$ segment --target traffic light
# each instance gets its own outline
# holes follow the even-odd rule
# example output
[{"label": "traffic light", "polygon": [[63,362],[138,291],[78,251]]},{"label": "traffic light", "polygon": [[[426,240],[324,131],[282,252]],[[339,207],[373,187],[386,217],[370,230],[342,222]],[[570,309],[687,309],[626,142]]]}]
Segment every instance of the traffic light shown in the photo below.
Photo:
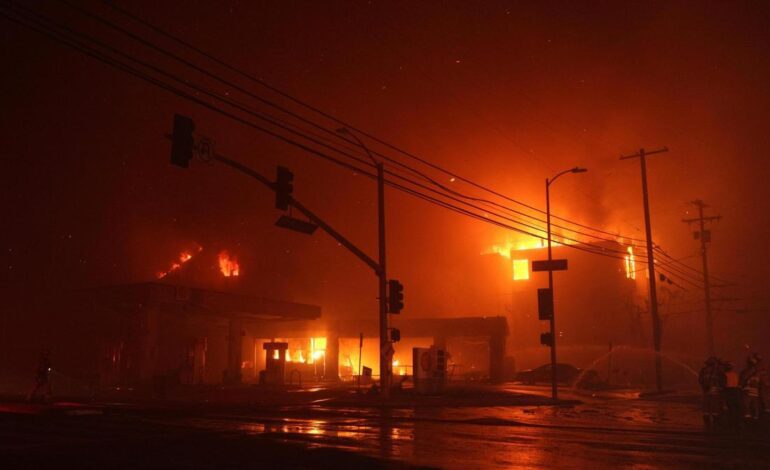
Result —
[{"label": "traffic light", "polygon": [[538,316],[539,320],[550,320],[553,316],[554,309],[553,294],[551,289],[547,288],[542,288],[537,290],[538,300]]},{"label": "traffic light", "polygon": [[388,280],[388,312],[391,313],[396,314],[400,313],[404,306],[403,299],[404,301],[403,286],[398,280]]},{"label": "traffic light", "polygon": [[548,347],[553,347],[553,337],[551,333],[549,332],[545,332],[547,333],[541,333],[540,337],[540,341],[541,345],[550,346]]},{"label": "traffic light", "polygon": [[399,342],[401,339],[401,334],[399,329],[395,328],[390,328],[390,336],[391,342]]},{"label": "traffic light", "polygon": [[289,204],[291,199],[291,195],[293,191],[293,181],[294,175],[290,170],[281,166],[277,166],[277,174],[275,186],[276,196],[275,207],[282,210],[288,210]]},{"label": "traffic light", "polygon": [[177,114],[174,115],[173,129],[171,137],[172,142],[171,155],[171,163],[182,168],[188,168],[193,155],[194,145],[194,140],[193,133],[195,126],[191,118]]}]

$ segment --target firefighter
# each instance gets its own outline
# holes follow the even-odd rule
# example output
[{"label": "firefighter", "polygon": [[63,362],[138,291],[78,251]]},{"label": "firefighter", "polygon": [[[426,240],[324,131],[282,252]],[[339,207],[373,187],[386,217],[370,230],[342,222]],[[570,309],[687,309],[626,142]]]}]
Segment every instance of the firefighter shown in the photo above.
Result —
[{"label": "firefighter", "polygon": [[37,398],[37,394],[41,391],[43,392],[42,398],[45,403],[52,398],[52,391],[50,381],[50,375],[52,368],[50,358],[50,351],[45,350],[41,352],[38,363],[35,376],[35,382],[27,397],[27,401],[31,402]]},{"label": "firefighter", "polygon": [[762,358],[756,352],[747,357],[746,368],[741,372],[740,383],[744,396],[744,418],[748,421],[753,422],[757,422],[760,418],[763,406],[761,393],[764,385],[764,380],[762,366]]},{"label": "firefighter", "polygon": [[742,415],[742,410],[743,400],[740,385],[740,378],[733,365],[729,360],[723,364],[725,379],[725,388],[724,395],[727,408],[729,425],[736,428],[740,426],[740,422]]},{"label": "firefighter", "polygon": [[703,417],[704,425],[708,427],[715,425],[722,410],[722,395],[725,385],[725,375],[718,359],[712,356],[708,358],[703,367],[699,373],[699,383],[702,389],[704,395],[703,412]]}]

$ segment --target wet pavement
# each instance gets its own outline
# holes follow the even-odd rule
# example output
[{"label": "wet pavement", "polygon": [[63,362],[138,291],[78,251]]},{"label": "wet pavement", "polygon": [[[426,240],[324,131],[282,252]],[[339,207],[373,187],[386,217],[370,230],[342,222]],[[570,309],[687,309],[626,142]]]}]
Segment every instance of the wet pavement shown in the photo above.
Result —
[{"label": "wet pavement", "polygon": [[[678,400],[639,399],[635,393],[596,397],[563,391],[564,398],[582,398],[581,404],[470,407],[466,406],[388,407],[335,406],[325,399],[289,405],[224,409],[147,408],[114,404],[95,407],[102,414],[70,415],[32,419],[0,415],[0,455],[10,456],[16,464],[41,463],[28,456],[59,455],[63,449],[82,449],[83,455],[108,443],[131,455],[131,449],[141,453],[146,463],[185,468],[209,465],[206,458],[190,459],[216,443],[217,453],[232,446],[233,450],[217,457],[220,464],[268,468],[342,468],[364,464],[368,467],[410,465],[444,468],[530,468],[539,467],[572,468],[767,468],[770,463],[770,435],[761,430],[745,430],[741,433],[703,431],[696,395]],[[548,393],[546,388],[506,386],[510,392]],[[186,453],[175,460],[171,452]]]}]

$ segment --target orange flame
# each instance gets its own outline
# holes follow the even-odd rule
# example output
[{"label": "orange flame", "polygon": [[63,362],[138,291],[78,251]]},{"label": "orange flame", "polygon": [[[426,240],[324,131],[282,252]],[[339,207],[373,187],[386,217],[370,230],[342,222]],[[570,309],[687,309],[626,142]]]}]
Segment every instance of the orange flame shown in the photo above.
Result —
[{"label": "orange flame", "polygon": [[530,276],[529,265],[529,259],[513,259],[512,264],[513,280],[517,281],[522,280],[528,280]]},{"label": "orange flame", "polygon": [[625,263],[626,277],[629,279],[636,279],[636,266],[634,253],[633,249],[630,245],[627,249],[627,255],[625,255]]},{"label": "orange flame", "polygon": [[[509,240],[502,244],[496,244],[491,246],[482,252],[481,255],[493,254],[497,254],[505,258],[511,259],[511,251],[520,251],[541,248],[545,246],[543,240],[533,237],[528,237],[528,238],[514,242],[514,241]],[[552,242],[554,246],[559,244]]]},{"label": "orange flame", "polygon": [[[179,256],[177,261],[173,262],[168,270],[157,273],[157,278],[161,279],[167,276],[171,273],[179,269],[194,256],[193,252],[190,250],[186,250],[181,252]],[[198,246],[197,248],[197,252],[202,251],[202,247]]]},{"label": "orange flame", "polygon": [[545,246],[542,239],[532,237],[528,237],[522,240],[514,241],[509,239],[505,243],[492,245],[483,252],[482,255],[493,254],[497,254],[502,257],[511,260],[511,264],[512,280],[517,281],[528,280],[530,277],[529,264],[529,260],[516,253],[516,252],[542,248]]},{"label": "orange flame", "polygon": [[225,250],[224,250],[219,253],[219,266],[220,270],[225,277],[235,277],[239,276],[239,265],[237,260],[235,257],[231,257],[229,253]]}]

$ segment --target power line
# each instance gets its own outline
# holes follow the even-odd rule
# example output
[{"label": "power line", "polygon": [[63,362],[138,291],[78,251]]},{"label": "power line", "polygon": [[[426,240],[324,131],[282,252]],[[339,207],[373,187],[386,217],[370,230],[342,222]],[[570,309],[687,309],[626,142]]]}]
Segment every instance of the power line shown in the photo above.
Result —
[{"label": "power line", "polygon": [[[698,269],[681,262],[681,259],[678,260],[664,250],[658,245],[655,245],[655,251],[659,252],[663,256],[675,262],[682,267],[688,269],[692,271],[702,277],[702,272],[698,270]],[[732,284],[732,281],[726,280],[722,278],[715,276],[712,273],[711,277],[725,284]]]},{"label": "power line", "polygon": [[[295,141],[276,134],[240,117],[208,103],[163,82],[147,75],[140,71],[117,61],[98,52],[78,44],[74,41],[59,37],[56,33],[41,27],[33,26],[1,12],[0,15],[12,22],[37,32],[102,62],[150,83],[183,98],[191,101],[199,105],[224,115],[243,124],[269,134],[295,146],[363,175],[373,178],[374,174],[370,173],[365,170],[329,156]],[[389,185],[425,200],[468,216],[537,238],[542,238],[537,235],[507,224],[502,223],[445,202],[405,186],[391,181],[386,181]],[[579,247],[573,247],[579,249],[584,249]]]},{"label": "power line", "polygon": [[[289,110],[207,70],[119,26],[114,23],[75,5],[66,0],[58,0],[62,3],[72,8],[81,14],[123,34],[160,53],[243,93],[267,105],[279,110],[316,128],[337,137],[335,132]],[[418,170],[375,150],[373,152],[384,159],[418,175],[443,190],[465,199],[487,203],[505,211],[545,224],[544,220],[489,200],[465,195],[442,184]],[[110,3],[108,4],[117,11],[163,35],[228,68],[264,86],[266,85],[263,81],[234,68],[180,39]],[[322,115],[372,138],[369,134],[329,115],[287,94],[280,92],[284,96],[291,99],[297,103]],[[557,228],[603,241],[616,241],[560,225],[552,224]],[[270,86],[269,89],[276,91],[275,87]],[[572,238],[564,238],[573,241],[579,241]],[[379,142],[384,143],[378,139],[373,138]],[[329,145],[324,146],[331,149]]]},{"label": "power line", "polygon": [[[276,126],[331,150],[335,151],[355,160],[359,163],[367,165],[372,164],[318,140],[316,135],[312,138],[305,135],[303,130],[296,130],[296,126],[280,121],[276,122],[273,117],[259,112],[232,99],[206,89],[188,80],[182,79],[161,69],[122,52],[93,38],[56,23],[41,15],[31,13],[37,17],[41,17],[60,28],[83,38],[127,59],[146,67],[183,85],[194,89],[198,91]],[[487,213],[491,212],[495,216],[537,231],[544,232],[544,229],[484,209],[452,196],[440,193],[431,188],[389,171],[388,173],[426,190],[433,192]],[[614,252],[625,255],[623,251],[605,247],[598,247],[564,235],[560,235],[562,242],[566,241],[583,244],[589,249]],[[484,202],[490,202],[483,199],[468,197],[434,182],[438,186],[448,192],[469,200]],[[163,50],[142,40],[142,43],[156,50],[161,51]],[[130,35],[133,40],[138,38],[122,29],[120,31]],[[506,210],[510,209],[495,203],[491,203]],[[183,63],[190,65],[187,61],[180,59]],[[530,234],[542,239],[541,235]],[[616,243],[612,240],[601,239],[605,241]],[[168,53],[172,58],[177,56]],[[427,180],[434,181],[427,177],[423,175]],[[324,127],[320,129],[329,132]],[[278,136],[272,132],[272,136]],[[91,17],[89,13],[84,13]]]},{"label": "power line", "polygon": [[[38,28],[6,15],[2,15],[13,22],[45,35],[55,40],[116,68],[202,106],[226,116],[252,128],[259,130],[311,153],[369,177],[374,177],[374,175],[358,167],[341,161],[287,137],[266,129],[185,92],[134,68],[94,50],[93,48],[68,38],[64,38],[60,32],[51,32],[51,28],[44,25]],[[438,205],[468,216],[537,238],[543,237],[519,228],[489,218],[455,206],[394,182],[388,181],[389,185]],[[578,245],[564,245],[571,248],[622,260],[626,258],[604,253],[606,248],[583,244]],[[476,206],[471,206],[477,209],[484,210]],[[415,181],[408,180],[412,185]],[[444,197],[450,196],[440,194]]]},{"label": "power line", "polygon": [[[522,206],[544,215],[545,211],[512,198],[457,174],[412,153],[383,140],[308,103],[293,96],[255,76],[227,63],[187,41],[166,31],[136,15],[118,6],[113,2],[104,1],[104,3],[118,13],[187,48],[229,70],[281,96],[338,124],[353,130],[378,143],[452,177],[508,201]],[[617,238],[617,234],[579,223],[552,214],[552,217],[576,226]],[[625,236],[622,238],[642,243],[646,240]],[[379,156],[385,156],[375,151]],[[68,4],[65,0],[59,0]]]}]

